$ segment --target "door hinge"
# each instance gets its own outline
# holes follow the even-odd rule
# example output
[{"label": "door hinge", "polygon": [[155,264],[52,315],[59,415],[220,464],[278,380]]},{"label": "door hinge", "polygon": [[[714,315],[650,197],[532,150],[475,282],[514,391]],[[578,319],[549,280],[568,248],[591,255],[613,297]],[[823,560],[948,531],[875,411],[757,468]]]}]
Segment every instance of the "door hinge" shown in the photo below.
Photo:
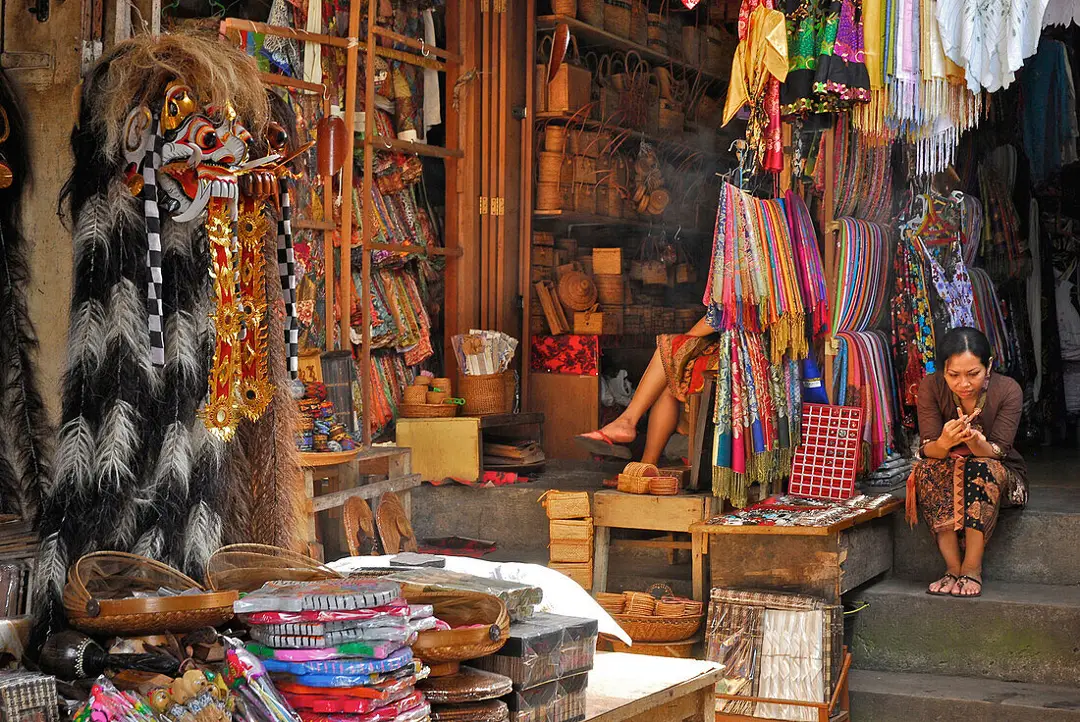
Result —
[{"label": "door hinge", "polygon": [[501,197],[492,199],[492,214],[498,216],[505,216],[505,199]]},{"label": "door hinge", "polygon": [[481,0],[480,8],[482,13],[487,13],[491,11],[491,0]]},{"label": "door hinge", "polygon": [[489,201],[488,197],[484,196],[480,196],[479,209],[479,215],[488,215],[489,211]]}]

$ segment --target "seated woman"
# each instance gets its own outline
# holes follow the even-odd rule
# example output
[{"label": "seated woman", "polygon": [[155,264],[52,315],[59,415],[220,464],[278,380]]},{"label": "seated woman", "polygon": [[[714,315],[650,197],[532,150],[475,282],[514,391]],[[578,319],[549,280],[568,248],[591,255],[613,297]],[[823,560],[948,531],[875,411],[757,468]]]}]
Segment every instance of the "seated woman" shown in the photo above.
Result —
[{"label": "seated woman", "polygon": [[650,411],[642,463],[658,464],[664,449],[678,425],[682,405],[689,395],[700,390],[703,384],[703,371],[715,366],[717,349],[717,333],[706,318],[702,318],[684,335],[658,335],[656,350],[626,410],[616,419],[599,430],[575,437],[577,443],[596,455],[627,459],[633,458],[627,445],[636,439],[638,423],[645,414]]},{"label": "seated woman", "polygon": [[928,587],[929,594],[976,598],[982,591],[982,562],[985,545],[993,532],[1003,498],[1020,505],[1026,501],[1026,463],[1012,446],[1020,419],[1023,397],[1019,384],[1004,375],[991,373],[992,355],[988,339],[975,328],[960,327],[950,330],[940,342],[938,357],[943,363],[942,370],[923,379],[918,392],[918,419],[922,442],[921,455],[908,482],[907,519],[914,525],[917,509],[936,537],[938,548],[946,564],[946,574]]}]

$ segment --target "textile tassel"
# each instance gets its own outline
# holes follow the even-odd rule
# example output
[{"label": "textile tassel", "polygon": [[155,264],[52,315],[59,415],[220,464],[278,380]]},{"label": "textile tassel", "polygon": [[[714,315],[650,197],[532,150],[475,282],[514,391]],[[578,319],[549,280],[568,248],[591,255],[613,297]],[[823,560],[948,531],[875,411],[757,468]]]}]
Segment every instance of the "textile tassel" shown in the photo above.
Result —
[{"label": "textile tassel", "polygon": [[284,336],[286,355],[286,368],[290,379],[294,379],[298,377],[299,342],[299,325],[297,311],[296,289],[297,284],[291,222],[290,188],[291,182],[287,176],[283,176],[279,179],[280,199],[280,215],[277,226],[277,262],[285,311]]},{"label": "textile tassel", "polygon": [[[157,177],[161,163],[161,156],[164,140],[160,133],[154,132],[146,150],[146,157],[143,164],[143,185],[142,192],[147,242],[147,274],[148,310],[147,323],[150,342],[150,360],[155,367],[165,366],[165,353],[162,321],[163,317],[162,294],[162,250],[160,234],[161,230],[158,204]],[[151,127],[158,128],[160,120],[155,114]]]}]

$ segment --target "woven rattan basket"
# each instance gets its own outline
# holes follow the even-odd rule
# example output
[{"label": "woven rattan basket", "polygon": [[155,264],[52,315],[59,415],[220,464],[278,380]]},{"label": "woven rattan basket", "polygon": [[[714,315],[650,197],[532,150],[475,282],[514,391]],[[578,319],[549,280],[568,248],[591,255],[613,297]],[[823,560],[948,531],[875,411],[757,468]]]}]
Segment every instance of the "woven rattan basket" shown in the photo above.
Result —
[{"label": "woven rattan basket", "polygon": [[634,616],[650,616],[654,614],[655,610],[656,600],[651,594],[644,592],[624,592],[623,596],[624,602],[623,613]]},{"label": "woven rattan basket", "polygon": [[582,519],[591,517],[590,499],[588,492],[568,492],[556,490],[551,490],[544,493],[539,500],[545,509],[549,520],[570,519]]},{"label": "woven rattan basket", "polygon": [[631,32],[632,9],[630,0],[604,0],[605,7],[603,15],[604,29],[608,32],[623,38],[629,39]]},{"label": "woven rattan basket", "polygon": [[648,479],[649,489],[648,493],[652,495],[661,496],[677,495],[680,490],[680,483],[678,478],[665,476],[661,476]]},{"label": "woven rattan basket", "polygon": [[596,28],[603,28],[604,24],[604,4],[603,0],[578,0],[578,16],[584,22]]},{"label": "woven rattan basket", "polygon": [[[220,625],[233,617],[232,603],[239,597],[235,590],[204,592],[198,583],[175,569],[148,558],[120,552],[98,552],[81,557],[70,569],[63,595],[64,608],[71,625],[86,633],[106,635],[133,635],[191,631],[203,627]],[[135,593],[153,593],[162,588],[190,592],[173,596],[134,597]],[[202,593],[192,593],[188,590],[198,590]]]},{"label": "woven rattan basket", "polygon": [[584,540],[554,541],[549,545],[549,557],[551,562],[562,563],[584,563],[592,561],[593,547],[592,539]]},{"label": "woven rattan basket", "polygon": [[309,581],[341,577],[338,573],[305,555],[275,546],[247,543],[224,546],[214,552],[207,561],[205,572],[206,583],[214,590],[235,590],[239,592],[249,592],[259,588],[268,581]]},{"label": "woven rattan basket", "polygon": [[673,642],[686,640],[694,636],[700,628],[702,621],[702,615],[675,617],[641,616],[622,614],[618,614],[613,617],[633,641],[648,642]]},{"label": "woven rattan basket", "polygon": [[596,600],[598,604],[610,614],[619,614],[623,613],[625,606],[625,599],[623,594],[601,592],[596,594]]},{"label": "woven rattan basket", "polygon": [[436,617],[457,628],[445,631],[431,630],[420,633],[412,647],[413,653],[432,668],[432,676],[443,676],[457,672],[460,662],[493,654],[502,648],[509,636],[510,620],[505,603],[494,596],[470,592],[417,592],[405,586],[405,595],[410,604],[433,604]]},{"label": "woven rattan basket", "polygon": [[583,541],[592,542],[594,535],[593,522],[591,518],[576,520],[566,520],[558,519],[550,521],[550,538],[551,542],[562,541],[570,542]]},{"label": "woven rattan basket", "polygon": [[617,490],[621,492],[635,494],[649,494],[650,480],[658,475],[658,470],[655,465],[636,462],[628,463],[618,477]]},{"label": "woven rattan basket", "polygon": [[400,408],[399,416],[403,418],[449,418],[457,415],[459,406],[456,404],[443,403],[439,404],[418,404],[404,403]]},{"label": "woven rattan basket", "polygon": [[511,391],[513,384],[513,370],[499,374],[479,375],[463,375],[459,384],[460,394],[465,401],[462,411],[465,416],[478,416],[508,413],[513,410],[513,395]]}]

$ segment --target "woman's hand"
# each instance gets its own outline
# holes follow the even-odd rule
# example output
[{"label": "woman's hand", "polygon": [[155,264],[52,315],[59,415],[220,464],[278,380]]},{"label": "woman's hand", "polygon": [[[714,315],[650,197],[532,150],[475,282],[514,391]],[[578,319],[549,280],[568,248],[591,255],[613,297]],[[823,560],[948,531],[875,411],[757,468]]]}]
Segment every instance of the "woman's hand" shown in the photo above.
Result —
[{"label": "woman's hand", "polygon": [[938,441],[949,450],[967,441],[973,430],[969,424],[959,419],[954,419],[945,423]]}]

